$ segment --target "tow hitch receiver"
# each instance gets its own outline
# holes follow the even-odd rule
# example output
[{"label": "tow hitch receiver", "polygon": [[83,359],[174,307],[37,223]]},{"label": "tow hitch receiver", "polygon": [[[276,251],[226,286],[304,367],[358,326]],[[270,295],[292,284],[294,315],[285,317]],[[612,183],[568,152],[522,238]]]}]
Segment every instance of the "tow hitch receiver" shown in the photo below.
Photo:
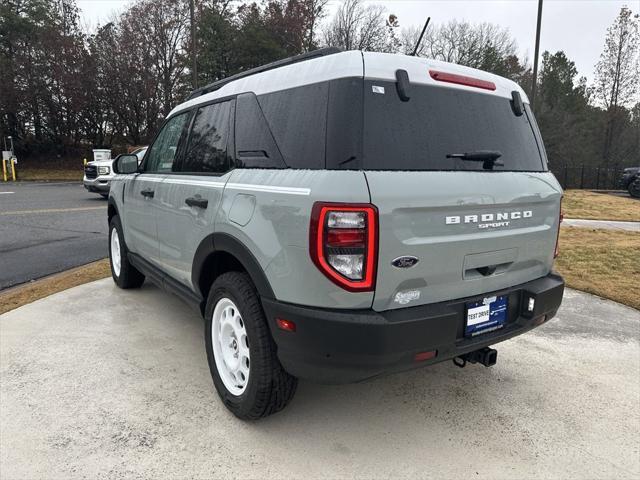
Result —
[{"label": "tow hitch receiver", "polygon": [[497,350],[489,347],[487,347],[453,358],[453,362],[457,367],[463,368],[466,366],[467,362],[472,364],[479,363],[487,367],[495,365],[497,361]]}]

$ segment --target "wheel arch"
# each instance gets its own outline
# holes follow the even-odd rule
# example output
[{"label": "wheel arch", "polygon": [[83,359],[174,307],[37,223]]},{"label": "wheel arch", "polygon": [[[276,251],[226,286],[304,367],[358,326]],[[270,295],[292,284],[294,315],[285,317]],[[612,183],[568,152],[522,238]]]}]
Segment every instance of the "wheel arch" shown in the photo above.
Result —
[{"label": "wheel arch", "polygon": [[115,202],[116,201],[111,198],[109,198],[108,203],[108,223],[110,224],[112,218],[117,215],[119,216],[119,213]]},{"label": "wheel arch", "polygon": [[275,298],[272,288],[262,268],[256,258],[244,244],[230,235],[223,233],[214,233],[203,239],[196,251],[193,262],[191,276],[192,284],[200,296],[205,300],[212,284],[219,275],[228,271],[240,270],[246,272],[253,282],[260,296],[272,299]]}]

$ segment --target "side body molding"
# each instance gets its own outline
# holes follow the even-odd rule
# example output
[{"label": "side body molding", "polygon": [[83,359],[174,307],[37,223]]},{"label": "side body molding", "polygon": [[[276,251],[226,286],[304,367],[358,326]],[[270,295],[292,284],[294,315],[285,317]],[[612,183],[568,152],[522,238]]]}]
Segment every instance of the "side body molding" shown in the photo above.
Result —
[{"label": "side body molding", "polygon": [[200,279],[204,268],[210,255],[219,252],[224,252],[233,256],[240,262],[251,278],[255,285],[261,297],[275,299],[274,293],[262,268],[255,257],[245,245],[229,234],[217,232],[207,236],[202,241],[198,247],[195,254],[192,267],[191,279],[194,290],[205,299],[209,292],[204,292],[200,291]]}]

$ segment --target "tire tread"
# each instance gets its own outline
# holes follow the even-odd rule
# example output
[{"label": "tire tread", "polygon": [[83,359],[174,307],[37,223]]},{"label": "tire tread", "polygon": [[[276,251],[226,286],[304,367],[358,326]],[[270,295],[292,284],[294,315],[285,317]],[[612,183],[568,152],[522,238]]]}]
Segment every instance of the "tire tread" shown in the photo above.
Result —
[{"label": "tire tread", "polygon": [[[257,290],[248,275],[243,272],[232,271],[220,275],[212,285],[209,295],[210,303],[219,289],[230,290],[241,297],[242,304],[238,306],[241,310],[247,324],[247,317],[257,321],[252,322],[254,328],[249,342],[260,344],[260,357],[254,360],[252,351],[250,375],[258,375],[258,385],[255,399],[249,408],[238,408],[238,404],[226,395],[221,395],[226,406],[238,417],[253,420],[265,417],[275,413],[286,407],[293,397],[297,387],[297,378],[292,376],[285,371],[278,360],[276,347],[267,324]],[[207,305],[207,316],[208,322],[215,305]]]}]

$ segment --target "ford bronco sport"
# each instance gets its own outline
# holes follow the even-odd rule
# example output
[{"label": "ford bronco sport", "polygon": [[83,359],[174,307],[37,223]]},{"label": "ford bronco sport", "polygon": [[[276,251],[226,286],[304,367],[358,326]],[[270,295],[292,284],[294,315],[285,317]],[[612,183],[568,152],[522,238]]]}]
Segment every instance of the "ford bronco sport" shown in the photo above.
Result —
[{"label": "ford bronco sport", "polygon": [[488,347],[548,322],[557,312],[563,296],[564,280],[552,271],[560,222],[561,187],[549,170],[542,140],[524,91],[512,81],[467,67],[407,56],[331,49],[294,57],[231,77],[193,92],[189,99],[171,111],[139,167],[134,156],[122,155],[116,163],[108,204],[110,257],[113,277],[120,288],[140,287],[146,277],[180,296],[201,312],[205,320],[205,346],[214,385],[226,406],[239,418],[254,419],[282,410],[294,395],[298,378],[327,383],[354,382],[452,359],[461,367],[468,362],[489,366],[496,362],[496,351]]}]

